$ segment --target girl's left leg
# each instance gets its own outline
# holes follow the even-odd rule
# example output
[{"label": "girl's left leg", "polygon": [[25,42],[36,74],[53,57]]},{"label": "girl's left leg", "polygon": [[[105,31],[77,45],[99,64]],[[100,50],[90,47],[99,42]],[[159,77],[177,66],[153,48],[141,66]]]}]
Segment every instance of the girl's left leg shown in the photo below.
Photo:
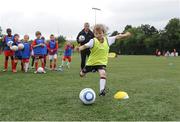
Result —
[{"label": "girl's left leg", "polygon": [[68,57],[67,67],[70,68],[71,58],[71,56]]},{"label": "girl's left leg", "polygon": [[18,59],[16,57],[14,60],[13,72],[16,73],[17,71],[17,67]]},{"label": "girl's left leg", "polygon": [[100,69],[98,70],[100,77],[100,82],[99,80],[100,90],[100,94],[98,95],[102,96],[105,96],[106,92],[105,94],[106,82],[106,73],[105,69]]},{"label": "girl's left leg", "polygon": [[53,69],[55,70],[56,69],[57,59],[57,54],[55,54],[54,57],[54,64]]},{"label": "girl's left leg", "polygon": [[21,58],[20,62],[21,60],[21,71],[24,71],[24,64]]},{"label": "girl's left leg", "polygon": [[44,58],[39,59],[41,60],[41,64],[43,69],[43,73],[46,73],[45,70]]}]

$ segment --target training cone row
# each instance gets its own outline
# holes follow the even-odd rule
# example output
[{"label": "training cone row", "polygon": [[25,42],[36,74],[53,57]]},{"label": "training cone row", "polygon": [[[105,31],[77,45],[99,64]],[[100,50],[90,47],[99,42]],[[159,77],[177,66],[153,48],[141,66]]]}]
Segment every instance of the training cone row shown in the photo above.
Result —
[{"label": "training cone row", "polygon": [[123,91],[119,91],[114,95],[114,99],[120,100],[124,99],[128,99],[129,97],[127,93]]}]

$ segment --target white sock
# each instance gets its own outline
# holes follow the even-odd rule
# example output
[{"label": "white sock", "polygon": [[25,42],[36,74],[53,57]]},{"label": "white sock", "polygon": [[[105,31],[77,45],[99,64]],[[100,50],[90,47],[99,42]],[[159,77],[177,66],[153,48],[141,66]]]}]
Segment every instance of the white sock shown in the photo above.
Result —
[{"label": "white sock", "polygon": [[25,71],[27,72],[28,71],[29,63],[25,63]]},{"label": "white sock", "polygon": [[105,89],[106,83],[106,79],[102,78],[100,80],[100,92]]},{"label": "white sock", "polygon": [[62,62],[61,66],[64,67],[65,62],[62,60]]},{"label": "white sock", "polygon": [[67,66],[70,66],[70,62],[67,62]]}]

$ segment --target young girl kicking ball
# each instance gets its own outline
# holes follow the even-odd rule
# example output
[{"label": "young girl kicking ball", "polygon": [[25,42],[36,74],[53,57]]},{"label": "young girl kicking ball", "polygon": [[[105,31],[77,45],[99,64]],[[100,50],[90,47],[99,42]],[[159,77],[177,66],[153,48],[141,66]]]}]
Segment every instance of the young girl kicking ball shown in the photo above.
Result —
[{"label": "young girl kicking ball", "polygon": [[90,50],[91,52],[85,67],[80,73],[81,78],[82,77],[86,75],[86,73],[90,72],[95,71],[99,72],[100,80],[100,91],[99,96],[105,96],[106,92],[106,88],[105,90],[106,84],[106,77],[107,79],[106,73],[106,69],[105,69],[108,62],[108,56],[110,44],[111,45],[116,41],[114,40],[122,39],[131,35],[129,32],[127,32],[124,34],[120,34],[113,37],[106,37],[106,28],[105,26],[101,24],[98,24],[94,26],[93,32],[95,36],[96,37],[92,39],[87,43],[81,46],[76,48],[77,52],[78,50],[79,52],[88,48],[90,48]]}]

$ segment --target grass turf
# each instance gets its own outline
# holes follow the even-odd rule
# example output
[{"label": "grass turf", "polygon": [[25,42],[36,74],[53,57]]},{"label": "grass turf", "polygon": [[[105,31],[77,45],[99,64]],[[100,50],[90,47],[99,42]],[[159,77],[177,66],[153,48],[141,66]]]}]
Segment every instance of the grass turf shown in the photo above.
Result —
[{"label": "grass turf", "polygon": [[[55,72],[47,71],[47,74],[33,74],[32,70],[28,73],[23,73],[20,71],[17,73],[5,72],[0,72],[0,120],[162,120],[180,120],[180,57],[172,58],[148,56],[123,56],[113,59],[109,59],[109,62],[107,70],[108,74],[108,78],[107,85],[110,90],[106,97],[97,97],[95,104],[88,106],[82,104],[79,99],[79,92],[84,88],[88,87],[93,88],[98,95],[99,87],[99,78],[97,73],[90,73],[84,78],[79,78],[79,73],[80,61],[79,57],[76,53],[73,57],[73,61],[70,70],[67,69],[63,72]],[[126,91],[129,95],[131,99],[118,101],[113,99],[113,95],[120,90]],[[1,55],[0,60],[0,68],[3,69],[3,58]]]}]

